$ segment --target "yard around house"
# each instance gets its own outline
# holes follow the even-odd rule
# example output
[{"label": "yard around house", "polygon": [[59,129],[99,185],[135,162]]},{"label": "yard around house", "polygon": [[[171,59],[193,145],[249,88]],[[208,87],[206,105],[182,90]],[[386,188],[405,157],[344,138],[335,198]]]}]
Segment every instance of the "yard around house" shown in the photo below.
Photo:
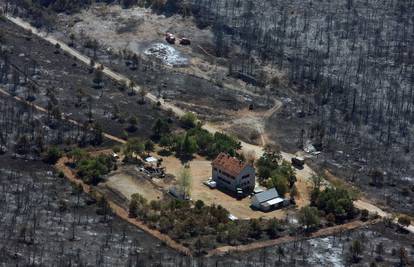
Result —
[{"label": "yard around house", "polygon": [[[257,211],[250,208],[251,200],[248,196],[240,201],[217,189],[211,189],[202,183],[211,177],[211,161],[197,155],[189,164],[192,176],[191,193],[191,198],[194,200],[202,200],[205,204],[210,205],[214,204],[223,206],[226,209],[232,214],[240,219],[261,218],[259,217],[270,218],[275,218],[282,219],[286,218],[287,214],[290,209],[286,208],[275,210],[268,212]],[[299,192],[299,196],[296,200],[298,209],[309,204],[309,195],[311,188],[310,181],[306,179],[307,175],[301,175],[299,171],[298,180],[296,184]],[[181,169],[184,166],[180,160],[173,156],[161,157],[163,160],[163,166],[165,166],[168,173],[177,177]]]},{"label": "yard around house", "polygon": [[[115,171],[110,174],[101,185],[120,195],[127,200],[131,200],[131,195],[137,193],[141,195],[149,201],[162,199],[162,195],[167,192],[170,187],[177,183],[177,178],[184,165],[179,159],[174,156],[160,156],[155,153],[151,155],[163,160],[161,165],[166,168],[167,174],[173,175],[175,179],[163,178],[165,179],[147,177],[140,171],[138,166],[128,165],[121,166]],[[292,211],[292,207],[283,208],[267,212],[251,209],[251,199],[248,197],[239,200],[217,189],[211,189],[202,183],[211,177],[211,161],[198,155],[194,159],[188,162],[191,173],[191,197],[193,201],[201,200],[207,205],[220,205],[226,209],[233,215],[240,219],[265,218],[270,218],[285,219]],[[311,184],[307,177],[309,176],[307,168],[302,170],[297,170],[297,180],[296,184],[299,194],[296,200],[296,209],[309,205],[310,199]]]}]

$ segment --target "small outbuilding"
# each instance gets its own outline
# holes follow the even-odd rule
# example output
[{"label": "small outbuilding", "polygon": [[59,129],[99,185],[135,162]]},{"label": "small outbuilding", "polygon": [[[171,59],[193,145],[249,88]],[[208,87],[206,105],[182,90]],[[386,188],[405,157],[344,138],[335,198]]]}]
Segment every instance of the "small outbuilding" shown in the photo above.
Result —
[{"label": "small outbuilding", "polygon": [[268,211],[282,207],[284,203],[284,198],[280,197],[276,189],[272,188],[254,195],[252,198],[252,206],[257,209],[263,211]]},{"label": "small outbuilding", "polygon": [[191,200],[190,198],[183,190],[176,186],[173,186],[169,188],[168,193],[173,197],[179,200],[187,200],[185,201]]}]

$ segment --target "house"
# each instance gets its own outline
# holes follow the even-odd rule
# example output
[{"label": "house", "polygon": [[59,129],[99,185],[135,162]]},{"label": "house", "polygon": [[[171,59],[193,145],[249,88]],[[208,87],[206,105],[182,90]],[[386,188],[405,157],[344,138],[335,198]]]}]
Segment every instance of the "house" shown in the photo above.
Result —
[{"label": "house", "polygon": [[253,166],[236,158],[229,155],[225,153],[220,153],[217,157],[212,163],[212,179],[217,183],[217,187],[225,189],[235,193],[241,193],[246,194],[250,192],[254,189],[255,185],[255,170]]},{"label": "house", "polygon": [[276,189],[272,188],[267,190],[260,193],[256,194],[252,197],[252,206],[257,209],[264,211],[267,211],[281,207],[284,203],[284,198],[280,197]]}]

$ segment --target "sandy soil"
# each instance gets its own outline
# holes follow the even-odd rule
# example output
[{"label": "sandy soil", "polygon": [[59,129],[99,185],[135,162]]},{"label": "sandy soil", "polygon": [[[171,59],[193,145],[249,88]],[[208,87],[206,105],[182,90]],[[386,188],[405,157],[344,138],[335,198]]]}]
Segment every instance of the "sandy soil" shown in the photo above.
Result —
[{"label": "sandy soil", "polygon": [[158,200],[162,198],[162,192],[157,188],[148,180],[144,178],[142,173],[135,169],[135,166],[129,166],[127,167],[122,167],[108,177],[106,182],[104,184],[111,189],[116,191],[120,193],[129,200],[131,199],[131,194],[138,193],[149,201],[154,200]]},{"label": "sandy soil", "polygon": [[[192,46],[185,46],[175,45],[170,48],[176,50],[177,54],[187,59],[189,63],[185,70],[203,77],[207,78],[210,72],[218,71],[206,61],[198,59],[193,61],[192,54],[199,50],[204,51],[199,47],[212,46],[213,40],[213,35],[209,29],[202,30],[198,29],[192,19],[184,19],[179,15],[167,16],[154,14],[148,9],[137,7],[127,9],[123,9],[118,5],[95,5],[89,9],[85,10],[73,17],[66,17],[62,16],[62,20],[67,22],[69,26],[76,35],[85,34],[97,40],[105,46],[114,50],[120,50],[127,49],[140,55],[155,43],[165,43],[165,33],[169,32],[180,38],[184,37],[189,38],[192,42]],[[205,56],[209,57],[207,53]]]}]

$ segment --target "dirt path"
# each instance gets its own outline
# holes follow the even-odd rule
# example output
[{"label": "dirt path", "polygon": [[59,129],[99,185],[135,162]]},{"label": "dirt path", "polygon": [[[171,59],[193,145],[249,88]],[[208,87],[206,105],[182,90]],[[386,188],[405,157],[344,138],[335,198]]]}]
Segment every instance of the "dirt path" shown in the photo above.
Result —
[{"label": "dirt path", "polygon": [[[138,220],[133,218],[129,218],[128,213],[125,209],[111,200],[107,199],[107,201],[111,209],[117,216],[131,224],[139,228],[158,239],[162,241],[170,247],[185,255],[191,256],[192,255],[190,250],[172,239],[168,236],[156,230],[150,228],[144,223]],[[93,187],[84,183],[79,179],[77,179],[73,171],[65,164],[71,161],[67,157],[63,157],[57,162],[55,166],[58,170],[63,172],[66,178],[70,181],[79,185],[80,184],[86,193],[90,194],[93,189]]]},{"label": "dirt path", "polygon": [[[20,18],[18,18],[7,15],[6,18],[15,24],[25,29],[30,31],[34,34],[53,44],[59,44],[62,50],[63,50],[86,64],[90,64],[90,58],[81,54],[81,53],[70,47],[63,42],[58,40],[52,36],[40,31]],[[155,95],[148,93],[145,97],[154,102],[160,102],[163,109],[170,110],[179,117],[185,114],[185,111],[178,107],[170,103],[165,102],[163,99],[158,99]],[[258,158],[263,154],[263,147],[251,144],[245,142],[241,142],[242,149],[247,152],[253,151]],[[125,76],[115,72],[105,67],[104,68],[103,73],[112,79],[119,82],[129,82],[130,80]],[[315,172],[306,165],[305,165],[304,169],[298,172],[298,175],[303,175],[303,178],[309,179]],[[355,205],[361,205],[361,203],[366,203],[370,213],[377,213],[379,208],[372,204],[363,200],[359,200]],[[207,123],[202,127],[212,133],[223,131],[212,124]],[[288,153],[282,152],[283,159],[289,160],[295,155]],[[412,225],[406,228],[414,233],[414,226]],[[141,87],[135,85],[134,90],[136,91],[140,91]],[[389,217],[390,214],[386,213],[380,213]],[[101,64],[95,64],[96,68]]]},{"label": "dirt path", "polygon": [[326,228],[321,229],[306,236],[292,236],[288,235],[280,238],[252,243],[246,245],[232,246],[226,246],[220,247],[210,251],[207,256],[223,255],[232,252],[245,252],[278,245],[285,243],[296,241],[322,237],[329,236],[343,232],[359,228],[363,226],[377,223],[380,220],[374,220],[366,222],[359,221],[355,221],[344,224]]}]

